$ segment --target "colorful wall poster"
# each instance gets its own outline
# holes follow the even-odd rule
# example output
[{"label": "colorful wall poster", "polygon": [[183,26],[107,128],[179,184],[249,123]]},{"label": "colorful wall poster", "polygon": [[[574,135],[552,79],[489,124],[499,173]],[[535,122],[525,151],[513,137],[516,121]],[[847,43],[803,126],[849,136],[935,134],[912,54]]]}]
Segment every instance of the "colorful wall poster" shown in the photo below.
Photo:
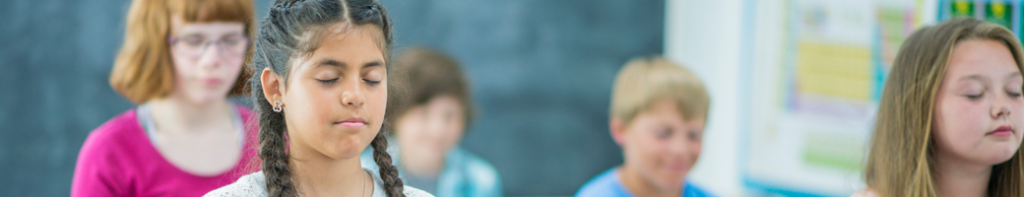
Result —
[{"label": "colorful wall poster", "polygon": [[[783,40],[775,50],[781,51],[778,63],[764,63],[755,59],[752,72],[751,93],[750,106],[750,125],[744,165],[745,183],[749,188],[799,196],[845,196],[864,187],[861,171],[881,90],[897,52],[905,39],[918,27],[918,2],[912,0],[890,1],[859,1],[793,0],[787,2],[786,20],[782,24]],[[769,48],[759,48],[755,53],[771,53]]]}]

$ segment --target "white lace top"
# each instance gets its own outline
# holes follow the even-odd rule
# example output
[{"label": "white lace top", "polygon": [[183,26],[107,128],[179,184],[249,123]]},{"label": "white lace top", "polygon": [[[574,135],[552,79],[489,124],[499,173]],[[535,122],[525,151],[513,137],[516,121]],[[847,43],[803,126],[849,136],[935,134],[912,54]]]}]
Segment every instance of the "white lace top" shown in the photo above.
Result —
[{"label": "white lace top", "polygon": [[[261,171],[243,176],[236,182],[212,191],[204,195],[204,197],[267,197],[268,195],[266,187],[265,177],[264,172]],[[386,197],[386,193],[383,189],[383,182],[379,175],[365,169],[363,170],[372,175],[374,188],[371,197]],[[403,193],[406,197],[433,197],[433,195],[418,189],[408,186],[404,186]]]}]

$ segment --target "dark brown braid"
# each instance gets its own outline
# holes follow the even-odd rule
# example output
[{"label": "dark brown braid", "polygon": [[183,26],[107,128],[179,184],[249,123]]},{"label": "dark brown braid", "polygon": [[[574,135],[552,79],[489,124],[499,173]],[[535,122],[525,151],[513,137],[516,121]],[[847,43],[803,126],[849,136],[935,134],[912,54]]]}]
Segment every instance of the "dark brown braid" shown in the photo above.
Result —
[{"label": "dark brown braid", "polygon": [[[390,62],[390,53],[392,46],[391,22],[383,6],[375,0],[277,0],[270,9],[270,13],[261,22],[258,37],[254,40],[255,52],[253,59],[253,70],[258,73],[267,68],[281,77],[282,85],[287,86],[290,58],[298,54],[308,54],[315,50],[322,37],[317,35],[327,32],[316,32],[327,26],[340,22],[348,22],[356,25],[371,24],[381,28],[383,34],[381,43],[384,47],[385,62]],[[297,196],[297,191],[294,184],[289,166],[287,135],[284,112],[273,112],[272,101],[266,100],[261,82],[260,75],[256,74],[250,78],[252,96],[255,100],[256,111],[259,115],[259,154],[269,196],[274,197],[289,196]],[[392,165],[390,156],[385,151],[388,143],[382,130],[370,144],[375,148],[374,158],[380,169],[380,175],[384,183],[383,187],[389,197],[403,197],[403,185],[396,168]],[[307,33],[315,33],[306,40],[297,40]],[[390,117],[385,117],[385,127],[389,121]],[[385,64],[390,74],[390,64]]]},{"label": "dark brown braid", "polygon": [[272,111],[272,106],[263,95],[262,85],[257,84],[253,90],[257,108],[256,110],[259,114],[259,156],[262,160],[262,169],[266,177],[267,189],[269,196],[297,196],[297,191],[292,181],[287,151],[287,141],[285,135],[286,127],[283,112],[277,113]]},{"label": "dark brown braid", "polygon": [[379,167],[379,174],[382,179],[384,188],[389,197],[404,197],[403,188],[403,182],[399,177],[398,169],[392,164],[391,156],[386,152],[388,145],[387,139],[385,136],[385,132],[379,132],[371,143],[373,150],[373,157],[375,162]]}]

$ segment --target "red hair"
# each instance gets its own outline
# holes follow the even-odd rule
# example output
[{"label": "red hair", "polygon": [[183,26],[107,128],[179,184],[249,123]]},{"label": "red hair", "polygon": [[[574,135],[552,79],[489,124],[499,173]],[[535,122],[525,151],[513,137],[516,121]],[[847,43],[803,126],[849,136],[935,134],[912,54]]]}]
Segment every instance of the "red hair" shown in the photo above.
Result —
[{"label": "red hair", "polygon": [[[254,20],[254,10],[252,0],[134,0],[131,5],[127,17],[125,39],[120,51],[117,56],[109,80],[113,89],[132,102],[138,104],[157,98],[166,96],[174,90],[174,73],[169,44],[167,40],[171,31],[171,17],[176,17],[185,23],[196,23],[220,21],[225,22],[238,22],[243,23],[245,33],[248,37],[253,38]],[[245,81],[251,76],[251,68],[244,66],[228,95],[240,95],[248,92]],[[244,57],[246,66],[251,62],[252,50],[251,44]]]}]

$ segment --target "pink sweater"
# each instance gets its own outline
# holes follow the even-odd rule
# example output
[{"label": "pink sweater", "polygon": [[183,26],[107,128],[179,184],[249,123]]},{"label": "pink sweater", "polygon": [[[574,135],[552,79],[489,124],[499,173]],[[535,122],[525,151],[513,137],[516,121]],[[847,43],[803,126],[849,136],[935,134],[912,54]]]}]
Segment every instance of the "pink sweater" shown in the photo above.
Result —
[{"label": "pink sweater", "polygon": [[134,108],[113,118],[91,132],[84,143],[78,158],[71,188],[71,196],[168,196],[181,197],[200,196],[222,186],[228,185],[242,176],[258,170],[258,165],[248,165],[252,158],[258,158],[254,145],[258,129],[253,112],[242,106],[236,106],[243,121],[247,137],[239,164],[233,170],[214,176],[200,176],[191,174],[180,169],[165,160],[153,145],[144,128],[140,125]]}]

